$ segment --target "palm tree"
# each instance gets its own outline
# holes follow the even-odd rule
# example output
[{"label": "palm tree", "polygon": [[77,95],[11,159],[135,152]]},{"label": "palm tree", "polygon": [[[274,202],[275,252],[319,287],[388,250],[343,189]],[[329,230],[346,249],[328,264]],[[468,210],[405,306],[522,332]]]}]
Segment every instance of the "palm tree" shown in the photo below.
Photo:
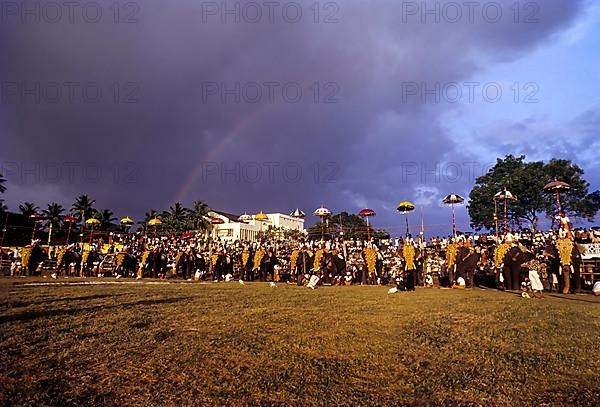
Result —
[{"label": "palm tree", "polygon": [[63,218],[63,213],[65,212],[65,208],[61,205],[55,202],[54,202],[50,204],[49,203],[46,209],[42,210],[43,217],[46,219],[46,226],[53,226],[51,227],[56,228],[61,225]]},{"label": "palm tree", "polygon": [[24,203],[19,205],[19,209],[23,215],[29,218],[30,217],[38,212],[39,208],[34,203],[28,202],[24,202]]},{"label": "palm tree", "polygon": [[4,213],[8,211],[8,207],[4,204],[4,200],[1,200],[0,198],[0,213]]},{"label": "palm tree", "polygon": [[193,203],[193,209],[189,210],[189,222],[188,222],[193,230],[206,230],[210,229],[210,223],[208,219],[208,214],[211,210],[208,206],[204,201],[198,200]]},{"label": "palm tree", "polygon": [[95,217],[101,222],[100,227],[103,230],[107,230],[111,228],[117,220],[117,219],[112,211],[108,209],[107,209],[102,210],[97,212]]},{"label": "palm tree", "polygon": [[166,223],[166,227],[174,231],[179,231],[185,228],[185,224],[188,218],[189,209],[185,208],[181,203],[177,202],[169,208],[169,211],[163,212],[164,222]]},{"label": "palm tree", "polygon": [[71,214],[75,217],[80,221],[93,217],[96,211],[92,206],[97,202],[94,200],[89,198],[89,196],[84,194],[76,198],[71,208]]},{"label": "palm tree", "polygon": [[6,183],[6,177],[5,179],[2,173],[0,173],[0,193],[4,193],[6,190],[6,188],[4,184]]}]

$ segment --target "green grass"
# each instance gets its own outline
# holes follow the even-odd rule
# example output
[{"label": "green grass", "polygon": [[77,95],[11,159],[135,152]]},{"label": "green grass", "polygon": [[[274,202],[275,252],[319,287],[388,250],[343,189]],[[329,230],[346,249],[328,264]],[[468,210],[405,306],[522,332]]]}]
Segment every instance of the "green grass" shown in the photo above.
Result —
[{"label": "green grass", "polygon": [[514,405],[599,404],[600,400],[600,299],[585,295],[549,297],[543,300],[528,300],[511,293],[482,290],[453,290],[420,289],[416,292],[387,295],[387,287],[323,287],[314,291],[294,286],[240,285],[236,283],[100,286],[24,287],[25,279],[1,279],[0,284],[0,402],[12,405],[177,405],[252,404],[339,405],[456,404]]}]

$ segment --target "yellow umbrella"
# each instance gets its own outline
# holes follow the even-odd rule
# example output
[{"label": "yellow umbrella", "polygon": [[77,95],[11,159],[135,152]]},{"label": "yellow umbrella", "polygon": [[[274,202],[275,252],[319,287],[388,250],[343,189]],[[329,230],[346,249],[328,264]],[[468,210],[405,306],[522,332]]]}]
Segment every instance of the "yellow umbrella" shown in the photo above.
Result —
[{"label": "yellow umbrella", "polygon": [[255,220],[260,221],[268,221],[269,219],[267,215],[262,212],[259,213],[255,215]]},{"label": "yellow umbrella", "polygon": [[410,202],[406,201],[399,203],[396,209],[400,212],[404,214],[412,211],[415,209],[415,205]]},{"label": "yellow umbrella", "polygon": [[162,221],[158,218],[152,218],[148,223],[149,226],[154,226],[161,225],[162,223]]},{"label": "yellow umbrella", "polygon": [[414,204],[408,201],[404,201],[397,205],[397,211],[401,213],[401,214],[405,216],[406,226],[406,235],[408,236],[409,232],[408,213],[412,212],[415,208]]},{"label": "yellow umbrella", "polygon": [[154,226],[154,238],[156,238],[156,228],[157,226],[162,224],[162,221],[158,218],[154,218],[147,222],[149,226]]},{"label": "yellow umbrella", "polygon": [[90,231],[90,237],[89,242],[91,245],[93,238],[93,226],[101,223],[98,219],[94,218],[89,218],[91,219],[87,219],[85,223],[91,226]]},{"label": "yellow umbrella", "polygon": [[120,223],[124,225],[130,225],[134,224],[134,220],[129,217],[125,217],[120,219]]},{"label": "yellow umbrella", "polygon": [[255,215],[255,220],[261,222],[260,225],[260,232],[262,232],[262,222],[268,222],[269,220],[268,216],[261,211],[261,212]]}]

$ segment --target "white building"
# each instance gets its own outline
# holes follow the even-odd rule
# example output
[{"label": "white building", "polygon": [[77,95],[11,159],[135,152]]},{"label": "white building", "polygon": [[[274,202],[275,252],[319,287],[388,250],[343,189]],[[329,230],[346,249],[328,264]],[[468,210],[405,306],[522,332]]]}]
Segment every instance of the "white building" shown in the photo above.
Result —
[{"label": "white building", "polygon": [[266,231],[270,228],[277,228],[281,230],[289,230],[304,233],[304,219],[292,217],[281,213],[265,214],[269,220],[260,221],[255,219],[255,216],[249,216],[249,219],[245,221],[240,221],[240,215],[231,214],[218,211],[211,211],[208,215],[212,218],[218,218],[222,220],[223,224],[216,224],[212,225],[212,235],[218,237],[223,240],[230,241],[242,240],[247,241],[254,241],[258,239],[258,234],[262,231]]}]

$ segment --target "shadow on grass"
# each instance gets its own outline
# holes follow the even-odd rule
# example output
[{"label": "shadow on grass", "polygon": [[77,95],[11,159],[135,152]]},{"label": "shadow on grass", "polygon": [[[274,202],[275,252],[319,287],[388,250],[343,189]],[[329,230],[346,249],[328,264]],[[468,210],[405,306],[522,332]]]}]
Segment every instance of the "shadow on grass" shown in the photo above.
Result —
[{"label": "shadow on grass", "polygon": [[548,297],[556,298],[565,300],[581,302],[591,303],[600,305],[600,301],[593,300],[581,298],[575,298],[568,295],[573,295],[571,294],[554,294],[546,293],[545,295]]},{"label": "shadow on grass", "polygon": [[0,316],[0,324],[18,321],[29,322],[36,319],[58,316],[70,316],[90,312],[113,309],[124,309],[130,307],[135,307],[147,305],[170,304],[186,301],[192,298],[170,298],[154,300],[142,300],[134,302],[110,305],[100,305],[91,307],[79,308],[55,309],[36,311],[30,311],[14,315],[4,316]]},{"label": "shadow on grass", "polygon": [[[582,302],[588,303],[599,304],[600,306],[600,301],[596,300],[590,295],[588,299],[582,298],[577,298],[572,296],[575,294],[559,294],[561,293],[553,294],[548,292],[544,292],[545,297],[550,297],[564,300]],[[494,291],[506,294],[510,294],[518,297],[522,297],[522,292],[513,290],[512,291],[508,290],[503,290],[492,288],[482,287],[478,287],[482,289]]]},{"label": "shadow on grass", "polygon": [[28,302],[26,301],[15,301],[9,303],[10,307],[15,307],[13,308],[28,306],[30,305],[47,304],[59,302],[78,301],[83,301],[100,299],[117,297],[127,295],[123,293],[118,294],[101,294],[84,296],[72,297],[59,297],[59,298]]}]

